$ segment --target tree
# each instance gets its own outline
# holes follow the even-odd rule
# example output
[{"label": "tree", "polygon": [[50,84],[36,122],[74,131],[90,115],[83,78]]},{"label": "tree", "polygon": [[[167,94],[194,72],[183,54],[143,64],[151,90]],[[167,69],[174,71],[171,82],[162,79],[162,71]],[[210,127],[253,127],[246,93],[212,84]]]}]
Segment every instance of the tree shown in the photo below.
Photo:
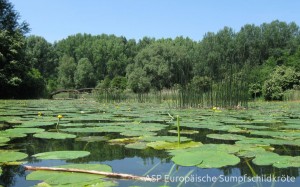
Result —
[{"label": "tree", "polygon": [[30,85],[38,85],[42,82],[41,77],[36,73],[36,71],[25,58],[25,38],[24,34],[29,33],[29,25],[25,22],[19,22],[20,18],[19,13],[15,11],[13,5],[6,0],[0,0],[0,80],[0,91],[1,89],[0,97],[11,98],[18,98],[31,97],[33,87],[27,87]]},{"label": "tree", "polygon": [[127,85],[127,81],[126,77],[117,76],[113,78],[110,83],[110,87],[115,89],[124,90],[126,89]]},{"label": "tree", "polygon": [[21,34],[25,34],[29,32],[29,26],[27,22],[23,21],[24,22],[19,22],[20,18],[20,16],[18,12],[14,10],[14,8],[12,4],[7,0],[0,0],[0,30],[5,30],[9,32],[10,33],[20,32]]},{"label": "tree", "polygon": [[71,56],[64,55],[61,59],[59,63],[58,72],[58,82],[60,86],[60,87],[65,88],[73,88],[75,87],[74,78],[74,73],[76,70],[76,64],[74,58],[70,57]]},{"label": "tree", "polygon": [[142,68],[138,68],[134,70],[136,71],[131,72],[128,76],[128,85],[131,90],[135,93],[148,93],[150,91],[150,87],[151,85],[149,77],[147,77],[146,73]]},{"label": "tree", "polygon": [[88,58],[83,58],[79,60],[74,76],[75,86],[77,88],[84,88],[95,87],[96,83],[94,76],[93,69],[93,67],[91,63]]},{"label": "tree", "polygon": [[33,35],[26,38],[26,55],[27,61],[29,61],[32,67],[40,71],[40,72],[45,79],[47,79],[56,74],[56,67],[58,66],[57,62],[57,58],[52,45],[43,38],[44,37],[36,36]]},{"label": "tree", "polygon": [[266,100],[281,100],[283,99],[284,91],[288,90],[300,85],[300,74],[298,73],[293,69],[289,67],[282,66],[278,66],[275,70],[270,76],[270,79],[269,79],[265,81],[262,89],[263,93],[264,96]]},{"label": "tree", "polygon": [[[139,52],[134,59],[135,63],[127,69],[127,76],[131,77],[130,74],[135,74],[132,76],[137,76],[136,71],[142,70],[143,75],[145,73],[147,78],[146,82],[150,81],[150,85],[153,89],[160,90],[164,88],[171,88],[175,84],[180,84],[184,85],[190,81],[192,72],[192,66],[190,61],[187,56],[186,49],[181,46],[174,46],[173,43],[168,40],[159,41],[150,45]],[[130,80],[136,82],[134,79],[127,80],[131,86]]]},{"label": "tree", "polygon": [[198,76],[194,76],[189,86],[190,86],[190,88],[198,92],[203,92],[201,93],[209,92],[211,89],[212,84],[211,82],[211,78],[210,78],[206,76],[202,77]]}]

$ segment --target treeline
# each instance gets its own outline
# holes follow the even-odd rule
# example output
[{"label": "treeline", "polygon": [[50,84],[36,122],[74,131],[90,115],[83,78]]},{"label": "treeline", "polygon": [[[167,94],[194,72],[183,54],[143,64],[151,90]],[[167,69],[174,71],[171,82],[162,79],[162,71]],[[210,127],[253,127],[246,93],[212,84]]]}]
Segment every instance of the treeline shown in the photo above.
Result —
[{"label": "treeline", "polygon": [[[293,22],[287,23],[276,20],[270,23],[264,23],[260,25],[246,24],[237,33],[231,28],[225,27],[216,33],[207,32],[201,41],[194,41],[190,38],[178,37],[174,39],[158,39],[146,37],[137,41],[133,39],[104,34],[95,36],[88,34],[77,34],[51,44],[42,37],[38,36],[25,36],[29,26],[25,23],[19,23],[17,19],[11,20],[13,28],[4,21],[7,16],[2,10],[14,12],[19,19],[19,16],[6,0],[0,0],[1,4],[9,4],[6,8],[0,5],[0,25],[0,78],[1,98],[24,98],[44,97],[48,94],[58,89],[63,89],[93,87],[122,91],[124,90],[136,93],[147,93],[151,91],[160,91],[174,88],[197,93],[210,93],[210,97],[222,98],[240,96],[241,90],[247,90],[247,98],[263,97],[267,100],[282,100],[285,93],[292,90],[298,90],[300,86],[300,27]],[[182,92],[183,96],[186,92]]]}]

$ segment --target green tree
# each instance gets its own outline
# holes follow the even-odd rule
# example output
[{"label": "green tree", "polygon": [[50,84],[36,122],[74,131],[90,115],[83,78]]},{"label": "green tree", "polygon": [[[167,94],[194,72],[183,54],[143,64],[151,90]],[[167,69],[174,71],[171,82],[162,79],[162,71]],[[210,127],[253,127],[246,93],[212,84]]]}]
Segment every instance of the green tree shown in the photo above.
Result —
[{"label": "green tree", "polygon": [[37,95],[33,93],[32,89],[36,89],[36,87],[31,87],[34,85],[39,85],[42,81],[40,76],[36,73],[36,71],[26,59],[25,56],[25,38],[24,34],[29,33],[29,25],[25,22],[20,22],[20,16],[18,12],[14,10],[13,5],[9,1],[5,0],[0,0],[0,91],[1,89],[0,97],[11,98],[15,98],[36,97]]},{"label": "green tree", "polygon": [[206,76],[202,77],[198,76],[194,76],[192,80],[191,81],[190,85],[189,85],[191,89],[192,89],[199,92],[209,92],[211,89],[212,84],[211,81],[212,81],[211,78],[210,78]]},{"label": "green tree", "polygon": [[135,93],[148,93],[150,90],[151,85],[150,80],[145,71],[141,68],[136,68],[135,71],[131,72],[128,76],[128,85],[131,90]]},{"label": "green tree", "polygon": [[60,60],[58,70],[58,82],[60,87],[65,88],[73,88],[75,87],[74,78],[74,73],[76,70],[76,64],[74,58],[70,57],[71,56],[64,55]]},{"label": "green tree", "polygon": [[25,34],[29,32],[29,25],[27,22],[23,21],[24,22],[19,22],[20,18],[20,16],[18,12],[14,10],[14,6],[7,0],[0,0],[0,30],[4,30],[9,32],[10,33],[20,32],[23,34]]},{"label": "green tree", "polygon": [[56,74],[56,69],[58,65],[57,62],[57,58],[52,45],[43,38],[44,37],[36,36],[33,35],[26,38],[26,55],[27,61],[29,61],[30,62],[32,67],[38,70],[39,70],[43,77],[47,79],[48,78]]},{"label": "green tree", "polygon": [[109,89],[110,87],[110,83],[111,81],[109,77],[107,75],[104,79],[99,82],[98,81],[97,88],[99,88],[105,90]]},{"label": "green tree", "polygon": [[[180,46],[174,46],[170,40],[166,40],[162,41],[159,41],[150,45],[142,50],[137,54],[135,58],[135,63],[130,67],[132,68],[127,68],[127,76],[131,78],[130,74],[137,75],[136,71],[140,71],[142,69],[142,73],[145,73],[147,78],[146,82],[150,81],[150,87],[157,90],[161,90],[164,88],[171,88],[175,84],[180,84],[184,85],[190,81],[192,72],[192,66],[187,56],[186,49]],[[130,86],[131,85],[130,80],[137,82],[132,79],[128,80]]]},{"label": "green tree", "polygon": [[272,74],[271,74],[269,79],[265,81],[262,89],[263,93],[264,96],[266,100],[282,100],[283,98],[284,91],[288,90],[300,85],[300,74],[298,73],[293,69],[289,67],[282,66],[278,66]]},{"label": "green tree", "polygon": [[80,59],[76,68],[75,74],[74,75],[74,79],[76,88],[84,88],[95,87],[96,82],[95,82],[93,70],[93,67],[91,63],[88,58],[83,58],[81,59]]},{"label": "green tree", "polygon": [[125,90],[127,86],[127,81],[126,77],[117,76],[113,78],[110,83],[110,87],[113,88],[121,90]]}]

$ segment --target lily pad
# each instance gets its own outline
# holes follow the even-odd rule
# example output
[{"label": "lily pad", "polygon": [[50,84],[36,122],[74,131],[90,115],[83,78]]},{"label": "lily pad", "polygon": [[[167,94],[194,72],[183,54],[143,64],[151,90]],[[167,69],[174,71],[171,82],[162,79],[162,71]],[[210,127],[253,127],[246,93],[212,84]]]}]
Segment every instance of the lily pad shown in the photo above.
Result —
[{"label": "lily pad", "polygon": [[86,151],[53,151],[51,152],[47,152],[39,153],[31,156],[38,158],[39,159],[74,159],[87,156],[90,155],[90,152]]},{"label": "lily pad", "polygon": [[239,151],[236,155],[240,157],[249,158],[253,158],[257,156],[258,155],[266,153],[266,151],[263,147],[259,147],[251,145],[243,144],[245,145],[239,145],[241,146]]},{"label": "lily pad", "polygon": [[252,161],[254,164],[262,166],[263,165],[271,165],[275,163],[279,160],[281,156],[275,153],[271,152],[270,152],[264,151],[266,152],[260,152],[260,154],[257,154],[253,160]]},{"label": "lily pad", "polygon": [[252,131],[249,133],[256,135],[266,136],[270,136],[275,138],[290,139],[288,140],[300,139],[300,134],[299,132],[295,132],[291,131],[293,132],[283,131]]},{"label": "lily pad", "polygon": [[234,155],[219,151],[196,151],[192,152],[187,152],[183,154],[179,154],[174,156],[172,160],[175,164],[183,166],[196,166],[202,168],[220,168],[225,166],[229,166],[238,164],[240,161],[240,159]]},{"label": "lily pad", "polygon": [[2,143],[6,143],[6,142],[10,141],[10,139],[6,137],[0,137],[0,145]]},{"label": "lily pad", "polygon": [[246,138],[245,136],[234,134],[207,134],[209,135],[205,135],[209,138],[223,140],[241,140]]},{"label": "lily pad", "polygon": [[151,148],[158,150],[179,149],[183,149],[193,147],[198,147],[202,145],[202,143],[200,142],[188,141],[190,142],[183,142],[179,144],[178,142],[173,142],[159,141],[155,141],[157,142],[153,142],[147,143],[148,148],[149,147],[153,147]]},{"label": "lily pad", "polygon": [[[83,183],[89,182],[90,184],[97,183],[96,179],[99,183],[106,182],[100,179],[104,177],[100,175],[82,173],[68,172],[46,171],[35,171],[26,176],[26,180],[38,180],[43,181],[47,184],[54,185],[67,185],[76,186]],[[99,171],[112,172],[112,170],[110,166],[101,164],[70,164],[66,165],[56,166],[53,167],[62,168],[70,168],[77,169],[92,170]]]},{"label": "lily pad", "polygon": [[[240,149],[239,147],[235,145],[225,144],[204,144],[204,145],[198,148],[197,149],[201,151],[201,150],[206,151],[217,151],[215,150],[228,153],[232,154],[233,153],[237,153]],[[186,150],[189,151],[191,150]]]},{"label": "lily pad", "polygon": [[93,142],[97,142],[110,140],[109,139],[109,138],[105,136],[87,136],[83,137],[79,137],[74,140],[78,141]]},{"label": "lily pad", "polygon": [[18,133],[6,131],[0,131],[0,137],[15,138],[26,137],[27,135],[23,133]]},{"label": "lily pad", "polygon": [[92,126],[97,126],[95,124],[91,125],[88,125],[88,123],[62,123],[58,125],[61,125],[59,126],[66,127],[77,127]]},{"label": "lily pad", "polygon": [[132,143],[125,145],[126,148],[137,149],[146,149],[147,148],[147,144],[144,142],[134,142],[136,143]]},{"label": "lily pad", "polygon": [[33,135],[33,136],[37,138],[48,139],[63,139],[72,138],[76,138],[76,135],[64,133],[56,132],[40,132],[42,133],[37,133]]},{"label": "lily pad", "polygon": [[[180,134],[195,134],[199,133],[199,131],[193,130],[182,130],[181,129]],[[168,132],[173,134],[177,134],[179,132],[176,130],[169,130]]]},{"label": "lily pad", "polygon": [[299,168],[300,166],[300,156],[294,156],[296,157],[288,156],[281,156],[281,158],[274,163],[273,166],[277,168],[285,168],[294,167]]},{"label": "lily pad", "polygon": [[120,134],[120,135],[125,136],[142,136],[140,135],[147,136],[155,136],[157,133],[149,131],[134,131],[130,130],[132,131],[126,130],[128,131],[125,131],[121,133]]},{"label": "lily pad", "polygon": [[16,161],[21,160],[27,157],[28,155],[24,153],[20,152],[12,151],[8,151],[0,150],[0,163],[3,163]]},{"label": "lily pad", "polygon": [[[172,142],[178,142],[178,137],[176,136],[146,136],[142,138],[144,141],[151,142],[159,141]],[[185,137],[180,137],[180,141],[183,142],[187,141],[191,141],[192,139]]]},{"label": "lily pad", "polygon": [[26,134],[30,134],[37,133],[45,131],[44,129],[40,128],[14,128],[12,129],[8,129],[4,131],[6,132],[13,133]]},{"label": "lily pad", "polygon": [[35,127],[46,126],[50,126],[56,124],[56,122],[52,122],[36,121],[27,121],[18,126],[19,127],[23,127],[21,128],[25,127],[27,128],[30,127]]},{"label": "lily pad", "polygon": [[130,138],[124,138],[112,139],[108,141],[109,143],[114,144],[127,144],[134,143],[140,140],[140,138],[138,137],[132,137]]}]

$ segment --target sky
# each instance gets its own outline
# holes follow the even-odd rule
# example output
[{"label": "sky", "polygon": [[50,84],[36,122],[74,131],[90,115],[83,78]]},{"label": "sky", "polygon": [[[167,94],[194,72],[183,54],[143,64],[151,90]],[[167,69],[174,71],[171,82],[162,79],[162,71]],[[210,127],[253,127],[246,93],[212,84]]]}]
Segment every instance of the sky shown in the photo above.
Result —
[{"label": "sky", "polygon": [[300,12],[299,14],[300,1],[296,0],[8,0],[14,5],[15,10],[19,12],[21,19],[29,23],[31,29],[30,34],[44,37],[50,43],[61,40],[77,33],[86,33],[94,35],[107,34],[113,34],[117,36],[124,36],[128,39],[134,39],[139,40],[146,36],[158,39],[163,38],[174,38],[178,36],[188,37],[196,41],[200,41],[207,32],[217,32],[227,26],[238,32],[243,25],[248,24],[254,24],[259,26],[263,23],[269,23],[275,20],[284,21],[288,23],[293,22],[300,26]]}]

